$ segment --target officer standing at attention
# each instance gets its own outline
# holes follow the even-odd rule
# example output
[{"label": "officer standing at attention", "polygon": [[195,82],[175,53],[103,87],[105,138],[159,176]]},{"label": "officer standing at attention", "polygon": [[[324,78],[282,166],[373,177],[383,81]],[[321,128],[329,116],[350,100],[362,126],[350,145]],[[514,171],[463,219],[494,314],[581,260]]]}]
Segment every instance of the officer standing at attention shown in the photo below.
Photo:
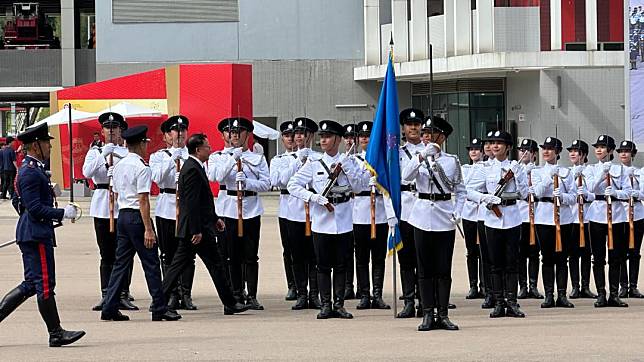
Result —
[{"label": "officer standing at attention", "polygon": [[[347,250],[353,241],[353,234],[351,191],[359,188],[362,181],[360,169],[354,158],[338,151],[344,131],[340,124],[331,120],[322,120],[319,127],[320,145],[324,153],[320,159],[307,161],[290,180],[288,184],[288,190],[292,195],[310,203],[312,223],[311,227],[318,268],[318,281],[323,308],[316,318],[320,319],[337,318],[350,319],[354,317],[344,308],[346,261]],[[331,296],[331,280],[333,281],[333,310]],[[314,192],[307,190],[307,184],[313,188]]]},{"label": "officer standing at attention", "polygon": [[[230,269],[233,288],[237,298],[242,302],[243,282],[247,282],[248,294],[246,302],[254,310],[261,310],[265,308],[257,301],[258,279],[259,268],[258,259],[261,217],[264,211],[258,193],[269,191],[270,187],[270,177],[268,165],[263,155],[254,153],[248,149],[248,138],[254,127],[251,121],[245,118],[237,117],[222,120],[219,124],[229,124],[232,150],[230,155],[222,155],[223,160],[215,170],[215,179],[221,184],[225,184],[228,196],[233,196],[232,200],[222,212],[226,226],[230,259]],[[243,227],[243,236],[238,236],[238,226],[237,189],[240,184],[243,197],[242,209]],[[237,164],[239,160],[242,166],[242,170],[238,171]]]},{"label": "officer standing at attention", "polygon": [[118,243],[114,268],[111,275],[107,293],[101,315],[102,320],[124,321],[130,319],[117,310],[117,303],[120,286],[133,262],[134,255],[138,253],[152,300],[151,308],[153,321],[175,321],[181,318],[179,314],[167,309],[167,302],[162,290],[160,264],[155,232],[150,215],[150,203],[149,196],[152,180],[151,176],[152,171],[143,158],[147,155],[147,147],[149,140],[146,135],[147,126],[135,126],[123,132],[123,137],[127,143],[129,153],[120,163],[108,169],[108,175],[113,176],[114,186],[114,192],[118,194],[120,213],[117,226],[118,230]]},{"label": "officer standing at attention", "polygon": [[[90,205],[90,214],[93,218],[95,232],[100,254],[100,282],[102,298],[91,310],[98,311],[102,309],[111,273],[115,262],[117,245],[117,240],[118,200],[114,196],[114,207],[113,211],[114,225],[114,231],[110,233],[110,202],[109,187],[110,179],[107,172],[111,161],[114,166],[128,154],[127,148],[123,146],[122,132],[129,127],[121,114],[111,112],[100,114],[98,121],[101,125],[103,137],[107,141],[103,147],[93,146],[86,155],[82,169],[83,175],[87,178],[91,178],[95,186]],[[119,310],[138,310],[138,307],[130,302],[128,290],[131,281],[132,269],[130,268],[123,284],[119,302]]]},{"label": "officer standing at attention", "polygon": [[16,240],[21,252],[24,270],[24,281],[6,295],[0,302],[0,322],[31,296],[37,295],[38,309],[47,327],[49,334],[49,347],[57,347],[73,343],[85,335],[85,331],[66,331],[61,327],[55,297],[54,289],[56,282],[55,276],[54,249],[55,242],[54,223],[59,223],[63,219],[74,219],[77,215],[77,208],[72,205],[67,205],[63,208],[56,208],[54,195],[49,178],[45,170],[43,162],[49,159],[51,148],[50,140],[54,138],[48,134],[48,127],[45,123],[34,128],[28,129],[18,136],[27,152],[23,165],[19,170],[17,182],[16,197],[20,198],[18,209],[20,216],[16,229]]},{"label": "officer standing at attention", "polygon": [[[230,155],[232,148],[230,144],[230,129],[229,124],[220,122],[217,127],[221,135],[224,145],[223,149],[212,153],[209,157],[207,169],[208,178],[210,182],[217,182],[216,175],[216,170],[222,166],[227,157],[226,155]],[[235,198],[227,195],[226,185],[222,184],[219,184],[219,191],[215,203],[215,210],[218,215],[223,215],[225,209],[228,208],[230,203],[235,203]],[[230,269],[230,256],[225,242],[218,242],[218,246],[226,264],[227,269]]]},{"label": "officer standing at attention", "polygon": [[[159,246],[161,254],[161,268],[164,279],[179,244],[179,240],[176,236],[176,182],[175,178],[176,170],[176,162],[179,161],[181,166],[188,157],[188,151],[185,146],[189,121],[185,116],[177,115],[169,118],[161,124],[161,130],[165,137],[170,143],[170,147],[157,151],[150,156],[150,167],[152,171],[152,179],[159,187],[160,192],[156,202],[155,215]],[[186,267],[180,277],[176,288],[171,294],[168,301],[168,307],[175,310],[177,309],[196,310],[197,308],[192,301],[191,293],[195,270],[194,259],[191,264]]]},{"label": "officer standing at attention", "polygon": [[[355,256],[356,241],[354,237],[354,241],[351,243],[347,252],[346,286],[345,291],[345,300],[360,299],[361,297],[360,293],[361,287],[358,282],[357,290],[354,290],[354,271],[356,268],[356,254]],[[345,152],[349,152],[351,150],[350,154],[353,155],[357,152],[356,148],[357,132],[357,125],[354,123],[350,123],[343,126],[344,130],[344,136]]]}]

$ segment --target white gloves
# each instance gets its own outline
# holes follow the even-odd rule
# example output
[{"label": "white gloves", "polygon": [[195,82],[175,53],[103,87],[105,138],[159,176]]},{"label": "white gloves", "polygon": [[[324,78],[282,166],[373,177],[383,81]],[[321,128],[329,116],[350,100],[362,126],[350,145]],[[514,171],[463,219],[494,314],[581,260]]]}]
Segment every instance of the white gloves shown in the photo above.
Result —
[{"label": "white gloves", "polygon": [[535,190],[534,186],[529,186],[528,188],[528,192],[529,194],[533,194],[533,195],[535,194]]},{"label": "white gloves", "polygon": [[109,166],[107,172],[107,176],[108,178],[112,178],[113,177],[114,167],[115,166]]},{"label": "white gloves", "polygon": [[573,169],[573,175],[575,179],[576,179],[583,174],[584,169],[585,171],[585,166],[581,165],[577,166],[574,166]]},{"label": "white gloves", "polygon": [[607,196],[615,197],[616,196],[616,192],[613,188],[613,186],[607,186],[604,192],[604,195]]},{"label": "white gloves", "polygon": [[180,172],[175,172],[175,184],[178,184],[179,180],[179,178]]},{"label": "white gloves", "polygon": [[481,202],[487,204],[497,205],[501,203],[501,198],[498,197],[490,194],[486,194],[481,198]]},{"label": "white gloves", "polygon": [[77,216],[77,210],[75,206],[70,204],[64,207],[64,216],[62,216],[66,219],[75,219]]},{"label": "white gloves", "polygon": [[176,148],[172,153],[171,157],[172,161],[175,161],[182,158],[182,149],[180,148]]},{"label": "white gloves", "polygon": [[392,217],[387,219],[387,223],[390,229],[391,228],[395,228],[398,223],[398,219],[396,217]]},{"label": "white gloves", "polygon": [[236,161],[240,159],[243,151],[241,147],[237,147],[239,148],[234,148],[232,151],[232,156],[234,159]]},{"label": "white gloves", "polygon": [[437,144],[433,143],[428,143],[422,151],[420,151],[420,154],[423,159],[427,159],[429,157],[437,155],[440,151],[440,147]]},{"label": "white gloves", "polygon": [[109,144],[104,145],[101,153],[102,157],[106,158],[111,154],[113,153],[116,146],[112,143],[107,143]]},{"label": "white gloves", "polygon": [[551,178],[559,174],[559,167],[558,165],[554,165],[556,166],[551,167],[549,171],[550,172],[550,176]]},{"label": "white gloves", "polygon": [[310,202],[316,203],[322,206],[323,206],[329,203],[328,199],[325,197],[319,194],[312,194],[310,198]]},{"label": "white gloves", "polygon": [[311,150],[308,148],[305,148],[297,150],[296,154],[299,160],[302,162],[306,159],[307,159],[309,155]]},{"label": "white gloves", "polygon": [[524,170],[526,174],[530,174],[531,172],[535,167],[534,163],[524,164]]},{"label": "white gloves", "polygon": [[242,173],[241,171],[236,173],[235,181],[245,183],[246,179],[246,176],[243,171]]},{"label": "white gloves", "polygon": [[577,195],[580,196],[585,196],[584,187],[582,186],[578,186],[577,189]]},{"label": "white gloves", "polygon": [[558,198],[561,197],[561,191],[559,187],[558,188],[554,188],[553,192],[553,196]]},{"label": "white gloves", "polygon": [[612,165],[612,163],[611,162],[607,162],[602,164],[602,169],[604,173],[609,173],[610,169]]},{"label": "white gloves", "polygon": [[375,176],[371,176],[373,177],[370,177],[368,186],[371,187],[376,186],[377,182],[377,177]]}]

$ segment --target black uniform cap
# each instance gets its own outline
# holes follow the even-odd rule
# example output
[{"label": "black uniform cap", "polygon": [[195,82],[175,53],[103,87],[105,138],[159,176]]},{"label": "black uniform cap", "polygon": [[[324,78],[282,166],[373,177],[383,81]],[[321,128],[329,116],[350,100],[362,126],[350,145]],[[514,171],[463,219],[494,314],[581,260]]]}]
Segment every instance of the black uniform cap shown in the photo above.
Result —
[{"label": "black uniform cap", "polygon": [[18,140],[25,144],[32,143],[39,140],[50,140],[54,138],[50,135],[48,131],[48,126],[46,122],[35,127],[24,129],[26,130],[17,136]]},{"label": "black uniform cap", "polygon": [[99,115],[98,121],[103,128],[109,128],[118,127],[125,131],[128,127],[128,125],[124,118],[121,114],[113,112],[107,112]]},{"label": "black uniform cap", "polygon": [[176,115],[169,118],[161,124],[161,131],[164,133],[170,132],[173,128],[178,130],[181,129],[185,130],[189,127],[189,122],[188,118],[182,115]]},{"label": "black uniform cap", "polygon": [[542,148],[554,148],[557,153],[561,152],[561,151],[563,147],[562,141],[557,138],[553,137],[547,137],[544,141],[542,145],[539,146]]},{"label": "black uniform cap", "polygon": [[589,150],[589,146],[585,141],[581,140],[574,140],[570,146],[566,148],[569,151],[573,150],[577,150],[582,153],[588,155]]},{"label": "black uniform cap", "polygon": [[539,151],[538,150],[538,145],[536,141],[535,140],[526,138],[521,143],[518,147],[519,150],[527,150],[533,152]]},{"label": "black uniform cap", "polygon": [[509,146],[513,146],[513,140],[512,136],[509,132],[505,131],[494,131],[491,136],[486,139],[487,142],[501,141],[502,142]]},{"label": "black uniform cap", "polygon": [[633,157],[637,153],[637,149],[635,144],[631,141],[627,140],[625,140],[621,142],[619,146],[616,150],[617,152],[630,151]]},{"label": "black uniform cap", "polygon": [[305,117],[298,117],[294,119],[295,127],[295,131],[307,132],[311,132],[313,133],[318,131],[318,125],[312,119]]},{"label": "black uniform cap", "polygon": [[342,137],[356,137],[357,135],[357,130],[358,126],[356,124],[352,123],[351,123],[343,126],[344,130],[344,136]]},{"label": "black uniform cap", "polygon": [[229,131],[238,131],[242,129],[252,133],[254,127],[251,121],[245,118],[241,117],[229,117],[229,118],[222,119],[218,125],[218,129],[222,132],[228,128],[230,128]]},{"label": "black uniform cap", "polygon": [[122,138],[130,145],[134,145],[143,142],[147,142],[151,139],[147,138],[147,134],[148,127],[144,125],[139,125],[130,128],[126,130],[122,133]]},{"label": "black uniform cap", "polygon": [[592,146],[595,147],[601,146],[605,146],[610,149],[615,149],[616,146],[613,138],[607,135],[600,135],[597,140]]},{"label": "black uniform cap", "polygon": [[483,144],[481,140],[477,138],[473,138],[468,146],[466,146],[466,149],[470,150],[471,149],[477,149],[482,150],[483,148]]},{"label": "black uniform cap", "polygon": [[407,123],[423,123],[424,118],[425,118],[424,114],[421,110],[413,108],[409,108],[400,112],[399,119],[401,125],[403,125]]},{"label": "black uniform cap", "polygon": [[425,118],[422,129],[424,131],[438,132],[443,134],[447,137],[453,132],[453,128],[446,120],[438,116],[430,117],[429,116]]},{"label": "black uniform cap", "polygon": [[343,127],[338,122],[331,120],[322,120],[319,125],[320,127],[319,132],[321,135],[324,134],[332,134],[337,135],[343,137],[345,131]]},{"label": "black uniform cap", "polygon": [[485,144],[486,143],[490,142],[490,137],[492,137],[495,131],[488,131],[486,135],[482,140]]},{"label": "black uniform cap", "polygon": [[283,134],[287,134],[295,132],[294,131],[294,122],[289,120],[281,123],[279,129],[280,127],[280,132]]},{"label": "black uniform cap", "polygon": [[368,136],[370,135],[373,128],[373,122],[371,121],[363,121],[358,123],[357,127],[358,135],[361,136]]}]

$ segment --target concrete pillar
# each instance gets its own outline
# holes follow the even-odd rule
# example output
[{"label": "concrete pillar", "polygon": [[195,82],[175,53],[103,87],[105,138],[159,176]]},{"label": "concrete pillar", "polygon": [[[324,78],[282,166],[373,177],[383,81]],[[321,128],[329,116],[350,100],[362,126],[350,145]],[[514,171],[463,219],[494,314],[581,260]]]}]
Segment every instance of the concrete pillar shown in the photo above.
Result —
[{"label": "concrete pillar", "polygon": [[587,50],[598,50],[597,38],[598,34],[597,21],[597,0],[586,0],[585,3],[586,25],[586,40]]},{"label": "concrete pillar", "polygon": [[472,35],[472,24],[471,20],[472,16],[471,5],[470,1],[454,1],[454,15],[455,13],[454,22],[454,37],[455,55],[466,55],[472,53],[471,41]]},{"label": "concrete pillar", "polygon": [[411,0],[411,15],[410,38],[410,56],[412,61],[428,59],[428,28],[427,5],[427,0]]},{"label": "concrete pillar", "polygon": [[408,19],[407,0],[392,0],[392,28],[394,44],[394,62],[405,62],[409,60],[409,51],[408,47],[409,41],[409,26]]},{"label": "concrete pillar", "polygon": [[550,8],[551,30],[551,51],[562,50],[562,24],[561,19],[562,17],[561,0],[550,0]]},{"label": "concrete pillar", "polygon": [[61,26],[61,70],[62,74],[61,78],[63,87],[70,87],[76,85],[75,78],[75,27],[74,22],[75,18],[74,5],[74,0],[61,0],[61,18],[60,22]]},{"label": "concrete pillar", "polygon": [[365,56],[365,65],[375,65],[380,64],[380,37],[379,8],[379,0],[364,0],[364,34]]},{"label": "concrete pillar", "polygon": [[477,28],[476,34],[477,38],[477,49],[473,49],[475,53],[487,53],[494,52],[494,0],[477,0],[477,13],[478,11],[477,21],[475,25]]},{"label": "concrete pillar", "polygon": [[444,0],[444,25],[445,49],[446,57],[455,56],[455,26],[456,22],[455,17],[455,13],[456,3],[460,0]]}]

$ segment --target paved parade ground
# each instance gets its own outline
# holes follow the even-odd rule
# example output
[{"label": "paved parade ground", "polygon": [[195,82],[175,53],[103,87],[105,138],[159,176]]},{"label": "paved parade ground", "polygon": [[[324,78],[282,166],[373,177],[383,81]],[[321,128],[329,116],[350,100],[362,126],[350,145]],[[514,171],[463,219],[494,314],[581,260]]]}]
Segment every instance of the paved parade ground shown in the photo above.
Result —
[{"label": "paved parade ground", "polygon": [[[592,300],[573,300],[577,307],[572,310],[558,309],[540,310],[538,300],[520,300],[527,319],[504,318],[492,320],[488,317],[489,311],[480,309],[481,300],[466,301],[467,280],[463,239],[457,236],[453,273],[452,301],[459,307],[450,312],[450,318],[462,328],[456,332],[440,331],[416,332],[420,319],[394,319],[391,311],[379,310],[356,311],[356,300],[347,302],[347,309],[355,315],[353,320],[316,320],[316,310],[291,311],[292,302],[284,302],[285,286],[276,214],[277,196],[264,197],[266,212],[262,220],[260,251],[260,278],[258,299],[264,304],[266,311],[250,311],[238,316],[224,316],[222,306],[202,264],[198,260],[193,295],[198,311],[180,311],[184,318],[177,322],[152,322],[147,311],[150,299],[137,258],[131,290],[141,311],[125,313],[133,320],[126,322],[103,322],[99,320],[100,313],[89,310],[99,299],[98,254],[91,217],[57,229],[58,245],[56,252],[57,281],[56,292],[63,328],[85,330],[88,334],[77,343],[64,348],[48,348],[46,327],[38,314],[35,298],[30,299],[0,325],[0,359],[4,361],[23,360],[168,360],[214,359],[335,360],[514,360],[644,360],[644,300],[625,299],[632,307],[625,309],[608,308],[597,310],[592,305]],[[18,247],[0,248],[0,293],[4,294],[22,280],[22,269]],[[16,217],[8,201],[2,200],[0,204],[0,241],[13,239]],[[392,259],[388,257],[385,296],[388,303],[392,301]],[[80,199],[86,214],[90,199]]]}]

